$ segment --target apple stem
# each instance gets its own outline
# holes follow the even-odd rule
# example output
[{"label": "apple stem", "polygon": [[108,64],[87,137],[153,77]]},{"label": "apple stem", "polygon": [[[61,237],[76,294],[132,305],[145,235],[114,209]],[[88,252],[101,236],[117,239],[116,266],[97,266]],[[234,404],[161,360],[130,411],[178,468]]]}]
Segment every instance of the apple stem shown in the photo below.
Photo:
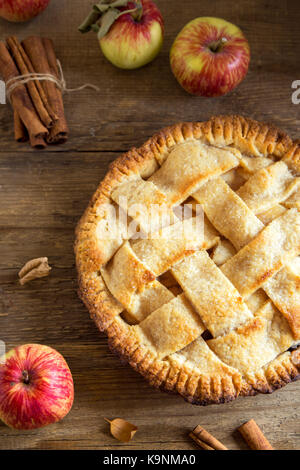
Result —
[{"label": "apple stem", "polygon": [[30,380],[28,371],[24,370],[22,374],[23,378],[23,383],[27,385],[30,383]]},{"label": "apple stem", "polygon": [[227,42],[227,38],[223,37],[222,38],[209,44],[209,48],[212,52],[217,53],[215,52],[220,52],[222,50],[222,46]]},{"label": "apple stem", "polygon": [[136,0],[135,3],[136,7],[133,13],[132,14],[133,19],[138,22],[142,19],[143,13],[143,7],[141,1],[142,0]]}]

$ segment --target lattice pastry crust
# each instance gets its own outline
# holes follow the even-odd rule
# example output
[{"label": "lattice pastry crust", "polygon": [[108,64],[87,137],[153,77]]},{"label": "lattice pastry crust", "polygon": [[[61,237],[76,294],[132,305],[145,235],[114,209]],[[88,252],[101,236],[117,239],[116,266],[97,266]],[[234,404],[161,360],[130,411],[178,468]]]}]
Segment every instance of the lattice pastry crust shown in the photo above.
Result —
[{"label": "lattice pastry crust", "polygon": [[[167,391],[177,392],[190,402],[198,404],[222,403],[243,395],[271,392],[298,378],[300,367],[300,146],[281,131],[271,126],[238,116],[221,116],[202,123],[183,123],[164,129],[138,149],[133,149],[114,162],[93,197],[78,226],[75,248],[81,297],[100,330],[108,335],[110,347],[155,386]],[[205,215],[199,232],[198,216],[194,211],[197,204],[201,205]],[[190,214],[183,218],[178,216],[178,208],[189,202]],[[135,231],[147,236],[150,227],[155,227],[155,237],[133,237]],[[151,210],[151,204],[156,204],[162,223],[158,224]],[[111,223],[116,212],[118,216],[117,224]]]}]

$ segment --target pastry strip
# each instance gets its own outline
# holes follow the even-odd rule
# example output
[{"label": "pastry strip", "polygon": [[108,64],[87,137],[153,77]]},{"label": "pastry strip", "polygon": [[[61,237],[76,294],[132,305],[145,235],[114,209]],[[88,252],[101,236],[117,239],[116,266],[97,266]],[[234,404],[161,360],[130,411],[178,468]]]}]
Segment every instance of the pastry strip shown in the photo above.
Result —
[{"label": "pastry strip", "polygon": [[238,372],[222,362],[208,346],[201,336],[200,335],[197,339],[181,350],[169,357],[170,361],[179,362],[186,361],[186,365],[191,367],[195,367],[199,370],[201,374],[209,376],[218,376],[225,377],[229,375],[232,376],[238,375]]},{"label": "pastry strip", "polygon": [[130,314],[132,320],[138,322],[146,318],[149,314],[174,297],[172,293],[164,286],[159,282],[155,280],[155,274],[137,258],[128,241],[126,241],[107,265],[101,269],[101,273],[108,288],[113,295],[123,306]]},{"label": "pastry strip", "polygon": [[144,289],[146,285],[155,280],[155,276],[136,256],[132,250],[128,241],[126,241],[106,266],[100,270],[106,284],[110,291],[114,296],[126,309],[130,308],[133,294],[140,292]]},{"label": "pastry strip", "polygon": [[209,247],[204,238],[204,230],[203,217],[199,216],[184,220],[170,226],[164,228],[160,231],[153,234],[152,238],[137,240],[132,243],[132,248],[139,259],[145,264],[158,276],[165,272],[171,267],[182,260],[183,258],[188,256],[198,249]]},{"label": "pastry strip", "polygon": [[237,191],[237,195],[242,198],[248,207],[256,214],[267,211],[277,204],[287,199],[299,186],[300,182],[300,178],[295,178],[291,173],[287,166],[282,160],[256,172],[249,180]]},{"label": "pastry strip", "polygon": [[296,192],[295,192],[287,199],[283,202],[283,205],[287,208],[298,208],[296,209],[300,210],[300,188],[298,188]]},{"label": "pastry strip", "polygon": [[207,252],[203,250],[196,253],[172,268],[171,272],[200,316],[206,326],[214,337],[224,334],[230,330],[246,322],[252,315],[247,306],[242,300],[241,296],[235,288],[210,258]]},{"label": "pastry strip", "polygon": [[97,212],[98,221],[95,232],[97,244],[101,247],[101,253],[102,255],[101,264],[106,264],[113,256],[123,243],[123,242],[131,237],[133,233],[130,232],[127,215],[121,208],[114,204],[108,202],[101,204]]},{"label": "pastry strip", "polygon": [[222,265],[236,254],[236,251],[232,244],[227,240],[223,239],[214,247],[213,252],[211,257],[214,262],[217,266],[221,266]]},{"label": "pastry strip", "polygon": [[211,222],[217,229],[220,233],[230,240],[234,247],[238,250],[252,240],[264,227],[264,226],[242,200],[226,183],[222,178],[215,178],[202,186],[193,196],[203,207],[204,211]]},{"label": "pastry strip", "polygon": [[264,291],[263,289],[259,289],[253,293],[246,301],[246,303],[248,307],[252,313],[256,313],[269,299],[267,295]]},{"label": "pastry strip", "polygon": [[282,315],[273,307],[271,302],[268,302],[258,313],[255,317],[246,324],[231,332],[224,336],[207,341],[208,345],[220,359],[230,366],[235,368],[245,375],[253,373],[275,358],[279,354],[285,351],[294,344],[294,339],[291,334],[288,324]]},{"label": "pastry strip", "polygon": [[112,193],[111,197],[136,223],[146,234],[152,231],[156,231],[160,228],[171,224],[175,222],[176,218],[172,210],[169,206],[169,202],[166,196],[150,181],[145,181],[137,175],[134,178],[128,179],[118,186]]},{"label": "pastry strip", "polygon": [[269,297],[277,307],[283,314],[288,322],[296,340],[300,340],[300,257],[296,258],[283,269],[265,283],[264,288],[265,291]]},{"label": "pastry strip", "polygon": [[264,285],[268,279],[275,275],[282,267],[294,258],[300,254],[300,215],[296,209],[290,209],[281,216],[277,218],[261,231],[258,236],[242,249],[232,258],[225,263],[221,269],[224,274],[233,284],[237,289],[243,298],[247,298],[260,287]]},{"label": "pastry strip", "polygon": [[286,208],[279,204],[277,204],[270,209],[266,211],[261,213],[257,216],[261,221],[264,225],[268,225],[271,222],[276,218],[282,215],[286,210]]},{"label": "pastry strip", "polygon": [[147,285],[143,291],[137,294],[133,294],[130,305],[127,309],[130,314],[131,319],[135,322],[138,323],[145,319],[148,315],[156,310],[166,303],[172,300],[174,297],[173,293],[165,286],[161,283],[156,280],[151,283]]},{"label": "pastry strip", "polygon": [[240,164],[243,169],[248,173],[248,177],[247,179],[252,175],[261,169],[267,167],[272,164],[272,160],[270,158],[266,157],[253,157],[242,155]]},{"label": "pastry strip", "polygon": [[141,331],[152,344],[157,352],[158,358],[163,358],[183,348],[202,334],[205,328],[198,314],[193,309],[183,293],[154,312],[150,315],[136,327],[137,331]]},{"label": "pastry strip", "polygon": [[222,174],[233,168],[238,166],[240,153],[236,150],[232,149],[223,149],[208,146],[197,141],[188,141],[177,146],[170,153],[168,157],[159,170],[150,177],[148,181],[153,183],[166,195],[170,205],[180,204],[192,193],[196,191],[207,180]]}]

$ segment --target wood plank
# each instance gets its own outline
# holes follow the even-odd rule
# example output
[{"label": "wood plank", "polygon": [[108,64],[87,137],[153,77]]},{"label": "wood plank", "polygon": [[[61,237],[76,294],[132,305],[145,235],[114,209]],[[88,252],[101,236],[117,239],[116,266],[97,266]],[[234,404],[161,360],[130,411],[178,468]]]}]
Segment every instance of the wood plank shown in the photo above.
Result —
[{"label": "wood plank", "polygon": [[[246,449],[245,445],[234,431],[237,427],[254,416],[276,449],[297,449],[296,410],[299,405],[299,395],[296,384],[290,385],[288,389],[282,390],[271,396],[261,396],[247,399],[239,398],[233,403],[220,406],[216,405],[203,408],[194,407],[183,402],[181,398],[161,393],[152,389],[128,367],[120,365],[117,359],[110,356],[106,345],[89,343],[81,343],[78,347],[61,343],[50,343],[68,358],[76,384],[76,397],[73,410],[62,422],[44,429],[37,430],[29,434],[15,431],[0,425],[1,447],[8,444],[9,448],[45,449],[197,449],[187,436],[188,432],[199,423],[217,437],[230,449]],[[132,442],[128,446],[115,441],[109,434],[107,425],[103,417],[112,418],[120,416],[129,420],[138,426],[139,430]],[[273,410],[284,409],[285,419]]]},{"label": "wood plank", "polygon": [[119,154],[114,152],[84,153],[70,152],[65,154],[59,153],[52,154],[48,152],[24,154],[18,152],[13,154],[9,153],[0,153],[0,227],[9,227],[22,228],[39,227],[74,228],[88,203],[90,198],[107,171],[109,163],[115,159]]},{"label": "wood plank", "polygon": [[[50,147],[49,151],[84,150],[126,150],[132,146],[141,144],[156,131],[165,126],[180,121],[207,120],[211,115],[224,114],[242,114],[261,120],[267,120],[281,127],[296,138],[300,123],[299,108],[291,102],[291,85],[300,75],[299,51],[295,45],[300,43],[300,11],[292,0],[286,0],[277,4],[275,9],[270,1],[262,9],[260,0],[252,0],[217,2],[188,0],[182,5],[178,0],[172,7],[177,14],[170,14],[170,2],[163,0],[158,2],[165,19],[166,36],[162,52],[154,62],[137,71],[123,71],[115,68],[101,55],[95,34],[80,35],[76,30],[89,7],[78,1],[64,0],[64,8],[68,13],[68,23],[65,15],[57,15],[57,5],[53,1],[46,12],[20,30],[19,26],[0,22],[4,34],[17,34],[20,38],[35,33],[46,35],[54,38],[57,54],[62,63],[69,86],[73,88],[84,83],[92,83],[101,87],[101,92],[86,90],[65,95],[66,110],[71,130],[70,140],[66,145]],[[219,16],[239,25],[249,40],[252,53],[250,70],[246,79],[238,88],[228,95],[217,99],[206,99],[189,96],[180,87],[172,75],[169,64],[169,50],[176,35],[187,22],[196,16]],[[31,152],[30,146],[13,142],[12,114],[8,105],[0,107],[1,144],[11,151]]]}]

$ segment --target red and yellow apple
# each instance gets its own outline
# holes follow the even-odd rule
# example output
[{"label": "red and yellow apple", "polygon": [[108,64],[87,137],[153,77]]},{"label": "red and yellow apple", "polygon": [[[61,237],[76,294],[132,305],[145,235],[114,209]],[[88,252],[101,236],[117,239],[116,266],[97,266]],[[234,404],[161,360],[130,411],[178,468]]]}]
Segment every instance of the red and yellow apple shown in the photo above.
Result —
[{"label": "red and yellow apple", "polygon": [[[157,55],[161,49],[163,42],[163,19],[161,14],[155,3],[150,0],[142,0],[142,13],[140,18],[136,18],[129,13],[123,15],[118,18],[104,37],[100,39],[100,46],[103,53],[107,59],[117,67],[125,69],[133,69],[141,67],[152,61]],[[134,7],[134,2],[129,2],[126,8],[130,9]]]},{"label": "red and yellow apple", "polygon": [[0,359],[0,419],[10,427],[21,430],[27,430],[39,428],[59,421],[67,415],[72,406],[74,398],[74,386],[71,372],[64,358],[55,350],[47,346],[35,344],[28,344],[13,349]]},{"label": "red and yellow apple", "polygon": [[180,84],[186,91],[192,94],[200,96],[212,97],[224,95],[232,90],[243,80],[247,73],[250,60],[250,48],[247,40],[240,29],[235,25],[222,19],[210,17],[203,17],[194,19],[184,27],[175,40],[170,53],[170,62],[173,73]]},{"label": "red and yellow apple", "polygon": [[44,10],[48,5],[50,0],[0,0],[0,17],[13,22],[23,22],[31,19],[36,16]]},{"label": "red and yellow apple", "polygon": [[[78,31],[85,33],[91,30],[98,32],[98,36],[101,49],[104,55],[111,63],[120,68],[125,69],[134,69],[142,67],[153,60],[158,54],[162,47],[164,35],[164,24],[162,16],[156,4],[151,0],[127,0],[113,1],[109,5],[103,0],[98,4],[94,5],[94,9],[80,27]],[[108,10],[102,11],[103,8]],[[114,7],[118,4],[118,8]]]}]

